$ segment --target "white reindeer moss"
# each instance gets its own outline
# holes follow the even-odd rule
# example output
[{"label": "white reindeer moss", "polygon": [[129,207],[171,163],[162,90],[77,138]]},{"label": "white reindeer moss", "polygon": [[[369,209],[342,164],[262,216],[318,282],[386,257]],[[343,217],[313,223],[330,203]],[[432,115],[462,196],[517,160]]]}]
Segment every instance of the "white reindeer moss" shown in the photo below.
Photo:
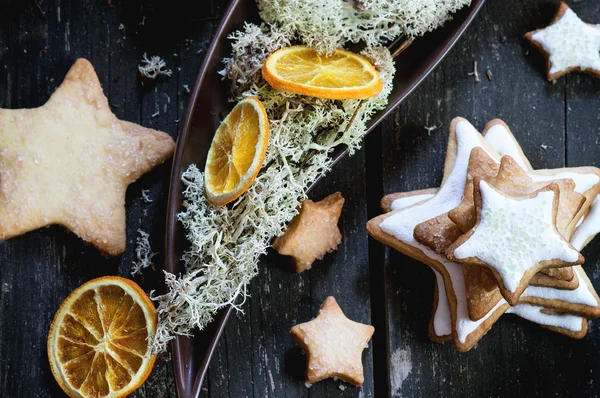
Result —
[{"label": "white reindeer moss", "polygon": [[469,4],[472,0],[312,0],[258,0],[261,18],[268,23],[277,24],[298,37],[304,44],[329,52],[348,43],[364,42],[368,46],[377,46],[386,40],[391,40],[401,35],[412,36],[420,36],[439,27],[450,18],[451,14]]},{"label": "white reindeer moss", "polygon": [[[390,39],[401,34],[421,34],[442,24],[451,12],[468,1],[397,1],[373,0],[355,1],[353,5],[329,0],[258,0],[261,16],[268,22],[261,25],[245,24],[244,29],[231,34],[232,48],[231,57],[225,59],[222,75],[231,81],[231,97],[234,102],[246,96],[256,96],[264,103],[270,121],[271,133],[263,167],[249,190],[229,206],[213,206],[207,202],[203,192],[203,173],[193,164],[182,175],[185,188],[184,211],[178,215],[192,247],[183,256],[187,272],[182,276],[165,273],[167,293],[153,298],[158,302],[158,329],[151,343],[154,352],[164,351],[168,342],[177,334],[189,335],[195,329],[202,329],[211,321],[218,310],[228,305],[235,305],[238,311],[245,300],[247,283],[257,274],[258,260],[265,253],[273,238],[282,234],[286,225],[295,215],[309,185],[329,169],[332,161],[329,156],[334,147],[343,144],[353,153],[358,148],[366,132],[367,123],[374,113],[386,107],[395,70],[391,55],[386,48],[376,46],[384,39]],[[349,42],[364,41],[368,47],[361,53],[371,61],[380,74],[385,87],[378,96],[364,100],[329,100],[303,96],[274,90],[262,79],[260,70],[267,57],[275,51],[294,43],[302,42],[327,51]]]}]

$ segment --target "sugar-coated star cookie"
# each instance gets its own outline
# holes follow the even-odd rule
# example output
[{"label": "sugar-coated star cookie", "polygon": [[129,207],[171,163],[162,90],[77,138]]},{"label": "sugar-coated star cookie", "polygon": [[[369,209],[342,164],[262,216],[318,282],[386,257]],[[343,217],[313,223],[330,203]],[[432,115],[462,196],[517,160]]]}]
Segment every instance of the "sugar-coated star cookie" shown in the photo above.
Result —
[{"label": "sugar-coated star cookie", "polygon": [[572,71],[581,71],[600,78],[600,25],[587,24],[581,20],[566,3],[561,2],[551,24],[548,27],[527,33],[524,37],[547,56],[547,74],[548,80],[552,81]]},{"label": "sugar-coated star cookie", "polygon": [[322,258],[328,252],[334,251],[341,242],[342,236],[337,224],[345,201],[339,192],[335,192],[317,203],[307,199],[303,202],[298,215],[290,222],[284,234],[274,240],[273,248],[283,255],[291,256],[297,273],[310,269],[314,261]]},{"label": "sugar-coated star cookie", "polygon": [[511,197],[503,194],[484,180],[476,179],[474,183],[475,190],[474,195],[477,212],[477,223],[469,232],[462,236],[448,248],[447,255],[450,260],[471,265],[488,267],[494,274],[504,297],[511,305],[515,305],[532,278],[540,270],[546,268],[583,264],[583,257],[560,233],[556,227],[556,215],[558,208],[558,196],[560,191],[557,185],[553,183],[529,195],[518,197]]},{"label": "sugar-coated star cookie", "polygon": [[33,109],[0,109],[0,239],[7,239],[52,224],[62,225],[106,254],[116,256],[123,253],[126,245],[125,216],[125,193],[129,184],[171,156],[175,145],[172,139],[165,133],[117,119],[110,109],[92,65],[86,59],[78,59],[70,69],[63,83],[43,106]]},{"label": "sugar-coated star cookie", "polygon": [[308,358],[307,363],[306,382],[312,384],[327,378],[336,377],[356,386],[363,384],[364,378],[362,360],[362,351],[367,348],[375,327],[352,321],[345,316],[334,297],[330,296],[324,301],[317,317],[308,322],[296,325],[291,329],[290,333],[295,342],[303,348]]}]

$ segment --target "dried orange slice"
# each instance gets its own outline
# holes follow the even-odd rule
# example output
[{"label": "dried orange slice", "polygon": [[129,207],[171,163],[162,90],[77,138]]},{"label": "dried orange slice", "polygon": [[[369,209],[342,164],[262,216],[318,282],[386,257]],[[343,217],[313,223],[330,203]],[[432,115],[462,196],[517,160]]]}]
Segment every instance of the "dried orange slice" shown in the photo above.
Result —
[{"label": "dried orange slice", "polygon": [[114,276],[108,276],[92,280],[84,284],[71,293],[62,303],[51,324],[47,342],[48,357],[53,375],[64,392],[71,397],[124,397],[139,387],[149,375],[156,357],[149,353],[147,338],[156,331],[156,314],[152,302],[138,285],[127,279]]},{"label": "dried orange slice", "polygon": [[381,92],[383,86],[379,74],[367,59],[357,54],[340,49],[335,50],[330,56],[320,55],[316,50],[306,46],[291,46],[277,51],[270,55],[264,64],[262,70],[262,76],[273,88],[314,97],[330,99],[361,99],[375,96]]},{"label": "dried orange slice", "polygon": [[223,121],[217,130],[208,153],[205,169],[205,193],[209,202],[215,205],[224,205],[236,199],[248,189],[256,177],[264,160],[268,144],[269,134],[269,121],[263,104],[256,98],[250,97],[239,102]]}]

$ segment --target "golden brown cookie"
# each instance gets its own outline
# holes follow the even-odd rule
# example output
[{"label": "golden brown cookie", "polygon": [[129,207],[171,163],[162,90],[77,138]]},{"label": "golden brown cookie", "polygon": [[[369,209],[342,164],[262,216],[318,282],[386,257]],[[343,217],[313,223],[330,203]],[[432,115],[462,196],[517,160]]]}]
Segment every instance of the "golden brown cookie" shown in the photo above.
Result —
[{"label": "golden brown cookie", "polygon": [[303,202],[298,215],[291,221],[283,235],[276,238],[273,243],[273,248],[283,255],[291,256],[297,273],[310,269],[314,261],[322,258],[328,252],[334,251],[341,242],[342,236],[337,224],[344,204],[344,199],[339,192],[335,192],[317,203],[307,199]]},{"label": "golden brown cookie", "polygon": [[126,245],[125,214],[125,193],[129,184],[171,156],[175,146],[173,140],[165,133],[117,119],[110,109],[92,65],[86,59],[78,59],[70,69],[63,83],[43,106],[33,109],[0,109],[0,239],[7,239],[52,224],[62,225],[106,254],[116,256],[123,253]]},{"label": "golden brown cookie", "polygon": [[353,385],[360,386],[364,381],[362,358],[362,351],[366,348],[374,332],[374,327],[349,320],[344,314],[333,296],[329,296],[323,303],[317,317],[308,322],[296,325],[291,329],[290,333],[295,342],[303,348],[308,358],[307,363],[306,382],[312,384],[325,379],[335,377]]}]

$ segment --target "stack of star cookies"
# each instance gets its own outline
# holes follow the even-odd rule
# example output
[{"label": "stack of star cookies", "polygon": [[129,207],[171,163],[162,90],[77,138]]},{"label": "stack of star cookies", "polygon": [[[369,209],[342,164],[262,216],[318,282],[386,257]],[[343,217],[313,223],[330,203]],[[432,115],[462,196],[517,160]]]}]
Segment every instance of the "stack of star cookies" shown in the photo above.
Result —
[{"label": "stack of star cookies", "polygon": [[485,334],[502,314],[508,312],[574,338],[582,338],[587,332],[587,318],[600,317],[600,300],[581,265],[585,261],[580,251],[600,230],[600,169],[593,167],[533,170],[506,124],[499,120],[489,121],[482,136],[466,119],[457,118],[451,123],[442,187],[410,192],[390,194],[382,199],[382,207],[386,213],[369,221],[366,228],[374,238],[432,267],[437,279],[434,308],[429,330],[431,339],[440,342],[452,339],[458,350],[467,351]]}]

